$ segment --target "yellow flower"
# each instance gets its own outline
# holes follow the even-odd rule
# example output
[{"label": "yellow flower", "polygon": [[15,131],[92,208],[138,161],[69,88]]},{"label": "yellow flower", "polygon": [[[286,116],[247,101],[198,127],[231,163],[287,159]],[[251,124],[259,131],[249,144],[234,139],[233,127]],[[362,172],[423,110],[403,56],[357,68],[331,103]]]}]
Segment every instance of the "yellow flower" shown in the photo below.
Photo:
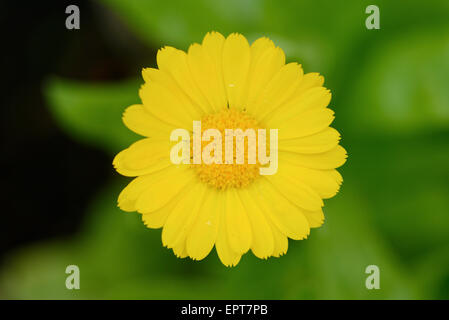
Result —
[{"label": "yellow flower", "polygon": [[[235,266],[249,249],[259,258],[278,257],[286,253],[289,238],[296,240],[306,239],[311,228],[320,227],[324,220],[322,199],[333,197],[338,191],[343,177],[334,169],[346,162],[346,152],[339,144],[340,134],[329,126],[335,117],[333,111],[327,108],[331,98],[330,91],[323,87],[324,78],[316,73],[304,74],[301,66],[296,63],[285,63],[285,53],[268,38],[260,38],[250,45],[244,36],[234,33],[225,38],[219,33],[213,32],[206,34],[201,44],[192,44],[187,53],[168,46],[157,52],[158,69],[146,68],[142,72],[145,83],[140,90],[142,104],[129,106],[122,117],[127,128],[145,137],[118,154],[113,163],[119,174],[136,178],[119,194],[118,205],[123,211],[138,211],[148,228],[162,228],[162,245],[172,249],[177,256],[200,260],[206,257],[215,245],[220,260],[227,266]],[[173,164],[169,153],[175,143],[169,140],[173,129],[183,128],[192,133],[192,121],[201,121],[201,133],[208,129],[216,129],[222,133],[227,129],[278,129],[278,168],[274,175],[261,175],[259,169],[265,166],[259,162],[248,164],[248,144],[245,144],[245,163]],[[200,151],[206,147],[203,140]]]}]

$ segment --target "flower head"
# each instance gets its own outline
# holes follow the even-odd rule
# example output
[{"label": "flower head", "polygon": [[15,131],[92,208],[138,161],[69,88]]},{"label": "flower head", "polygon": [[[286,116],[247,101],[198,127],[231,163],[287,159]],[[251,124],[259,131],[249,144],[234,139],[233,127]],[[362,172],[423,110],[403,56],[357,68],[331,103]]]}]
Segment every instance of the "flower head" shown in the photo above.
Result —
[{"label": "flower head", "polygon": [[[235,266],[249,249],[259,258],[277,257],[287,253],[288,238],[299,240],[307,237],[311,228],[319,227],[324,222],[323,199],[333,197],[338,191],[343,178],[335,169],[346,161],[346,152],[339,144],[340,134],[329,126],[335,117],[333,111],[327,108],[331,98],[330,91],[323,87],[323,77],[316,73],[304,74],[301,66],[296,63],[285,63],[285,53],[268,38],[260,38],[250,45],[244,36],[234,33],[225,38],[220,33],[212,32],[206,35],[201,44],[192,44],[187,53],[168,46],[159,50],[157,56],[158,69],[147,68],[142,71],[145,83],[140,90],[142,104],[129,106],[122,117],[127,128],[145,137],[118,154],[112,163],[120,174],[136,178],[119,194],[118,205],[123,211],[138,211],[149,228],[162,228],[162,242],[178,256],[200,260],[206,257],[214,246],[222,263],[228,266]],[[186,161],[174,164],[172,160],[174,142],[170,140],[172,132],[181,127],[191,137],[184,141],[188,147]],[[233,135],[228,146],[229,129],[245,132],[240,145]],[[196,163],[192,161],[210,154],[213,160]],[[270,174],[261,174],[264,168],[275,167]],[[193,121],[200,121],[202,128],[192,128]]]}]

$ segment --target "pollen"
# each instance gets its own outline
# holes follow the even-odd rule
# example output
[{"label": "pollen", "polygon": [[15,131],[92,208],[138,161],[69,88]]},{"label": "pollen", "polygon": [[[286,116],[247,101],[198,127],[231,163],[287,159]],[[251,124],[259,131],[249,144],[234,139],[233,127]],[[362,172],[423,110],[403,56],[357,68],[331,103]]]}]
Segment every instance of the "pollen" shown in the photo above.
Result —
[{"label": "pollen", "polygon": [[[201,181],[214,188],[222,190],[229,188],[243,188],[249,185],[260,175],[259,171],[260,163],[258,162],[252,164],[248,163],[248,137],[244,141],[244,161],[242,164],[236,163],[236,156],[238,152],[237,148],[236,137],[232,137],[233,141],[233,162],[228,164],[225,160],[225,142],[222,143],[222,164],[213,163],[209,164],[202,163],[192,165]],[[201,134],[208,129],[215,129],[219,130],[223,138],[226,139],[226,134],[225,129],[240,129],[244,131],[248,129],[252,129],[257,133],[257,130],[263,128],[257,123],[259,122],[244,111],[227,108],[217,113],[205,115],[201,120]],[[202,150],[209,142],[202,141]],[[256,136],[256,150],[258,150],[257,141],[257,134]]]}]

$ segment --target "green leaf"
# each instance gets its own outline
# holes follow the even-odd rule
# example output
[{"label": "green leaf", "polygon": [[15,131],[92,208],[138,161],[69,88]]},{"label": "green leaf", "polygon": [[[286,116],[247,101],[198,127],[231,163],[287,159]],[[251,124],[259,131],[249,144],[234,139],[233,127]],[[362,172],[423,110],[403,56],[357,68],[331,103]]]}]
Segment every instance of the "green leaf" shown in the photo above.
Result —
[{"label": "green leaf", "polygon": [[370,139],[366,138],[359,142],[355,141],[350,142],[348,166],[343,174],[346,182],[351,181],[360,191],[372,212],[372,220],[381,231],[384,238],[392,242],[396,250],[400,252],[404,261],[412,261],[419,258],[431,250],[449,243],[449,221],[448,217],[449,207],[449,190],[448,186],[449,170],[448,162],[449,156],[449,150],[446,145],[449,138],[449,133],[432,134],[393,139],[389,136],[382,138],[378,136]]},{"label": "green leaf", "polygon": [[[166,1],[114,0],[102,0],[106,5],[114,10],[125,23],[131,29],[145,42],[152,47],[158,47],[168,45],[186,50],[192,42],[201,42],[205,34],[210,31],[217,31],[227,35],[233,32],[243,33],[251,41],[262,36],[269,36],[274,42],[285,50],[287,57],[298,59],[307,72],[316,71],[327,75],[331,69],[337,65],[336,56],[364,32],[359,19],[363,14],[364,7],[359,4],[347,6],[341,11],[341,5],[333,1],[320,1],[321,3],[291,0],[284,1],[280,5],[278,1],[258,0],[206,0],[186,1],[182,0]],[[349,20],[357,23],[340,23],[344,20]]]},{"label": "green leaf", "polygon": [[428,30],[418,30],[406,35],[384,41],[377,46],[371,49],[363,75],[348,88],[344,94],[349,98],[340,104],[358,107],[346,108],[341,108],[340,117],[344,117],[352,133],[361,133],[370,135],[374,132],[381,135],[394,134],[413,134],[432,131],[445,130],[449,125],[449,81],[447,75],[449,71],[449,28],[437,29],[431,35]]},{"label": "green leaf", "polygon": [[[87,219],[79,235],[67,241],[62,240],[39,243],[25,248],[10,255],[0,273],[0,298],[33,299],[92,299],[117,298],[136,299],[191,298],[208,299],[211,284],[217,297],[222,296],[223,280],[212,276],[205,268],[212,260],[219,260],[216,256],[206,261],[199,263],[186,259],[179,259],[161,243],[161,231],[146,228],[141,219],[140,214],[122,212],[116,205],[116,198],[123,184],[105,188],[97,197],[88,210]],[[65,286],[66,277],[65,270],[68,265],[78,265],[80,270],[80,290],[68,290]],[[227,269],[216,261],[217,267]]]},{"label": "green leaf", "polygon": [[129,105],[139,103],[138,90],[142,81],[132,80],[107,84],[81,82],[54,77],[50,79],[45,87],[45,91],[52,115],[63,130],[77,140],[103,149],[111,153],[116,153],[136,140],[138,136],[125,127],[122,121],[122,114]]},{"label": "green leaf", "polygon": [[[301,241],[289,241],[289,250],[284,257],[265,260],[256,259],[250,252],[244,256],[236,268],[225,268],[214,251],[204,260],[199,262],[176,258],[173,253],[161,245],[160,230],[146,229],[138,213],[123,213],[115,205],[116,197],[123,184],[106,188],[97,198],[88,211],[88,218],[80,235],[69,242],[44,243],[27,248],[9,257],[8,261],[0,276],[3,297],[38,299],[56,298],[109,299],[127,298],[142,299],[302,299],[328,299],[389,298],[394,299],[425,298],[425,292],[416,291],[416,286],[411,280],[421,283],[414,274],[400,263],[388,243],[384,241],[370,222],[370,211],[360,199],[360,195],[352,186],[343,185],[344,193],[326,203],[325,212],[328,219],[322,228],[312,230],[309,239]],[[381,290],[367,290],[365,286],[365,267],[371,264],[379,265],[381,272]],[[70,291],[65,288],[65,267],[70,264],[79,265],[81,291]]]}]

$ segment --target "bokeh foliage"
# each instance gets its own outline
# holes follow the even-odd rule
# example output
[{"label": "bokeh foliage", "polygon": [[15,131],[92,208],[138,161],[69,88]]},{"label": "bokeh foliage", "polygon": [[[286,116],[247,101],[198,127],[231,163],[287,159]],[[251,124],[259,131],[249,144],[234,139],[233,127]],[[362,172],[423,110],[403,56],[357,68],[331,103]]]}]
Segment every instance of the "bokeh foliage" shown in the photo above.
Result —
[{"label": "bokeh foliage", "polygon": [[[145,229],[138,214],[121,212],[116,206],[117,195],[129,179],[118,177],[102,190],[90,207],[83,229],[76,237],[32,246],[16,252],[2,271],[0,280],[1,296],[16,298],[130,298],[143,299],[194,298],[341,299],[411,299],[449,298],[449,4],[446,0],[418,1],[332,1],[222,0],[168,1],[102,0],[103,4],[152,49],[170,45],[186,50],[191,42],[200,42],[206,32],[216,30],[224,33],[241,32],[251,40],[266,34],[285,50],[289,61],[299,61],[307,72],[321,72],[334,95],[330,107],[336,111],[335,127],[343,134],[342,145],[348,150],[349,160],[341,170],[345,180],[339,195],[327,201],[325,207],[326,221],[323,228],[312,230],[309,240],[289,243],[287,256],[262,261],[247,253],[235,269],[222,267],[214,251],[202,262],[178,259],[160,243],[160,230]],[[121,123],[121,114],[128,105],[139,102],[137,93],[141,79],[106,84],[80,82],[56,77],[49,80],[44,89],[52,114],[62,128],[75,139],[98,147],[113,155],[136,139]],[[381,14],[381,29],[369,31],[364,27],[365,7],[370,4],[378,4]],[[77,264],[81,271],[81,291],[70,291],[65,288],[65,266]],[[369,291],[365,287],[365,267],[371,264],[379,265],[381,272],[381,289]]]}]

